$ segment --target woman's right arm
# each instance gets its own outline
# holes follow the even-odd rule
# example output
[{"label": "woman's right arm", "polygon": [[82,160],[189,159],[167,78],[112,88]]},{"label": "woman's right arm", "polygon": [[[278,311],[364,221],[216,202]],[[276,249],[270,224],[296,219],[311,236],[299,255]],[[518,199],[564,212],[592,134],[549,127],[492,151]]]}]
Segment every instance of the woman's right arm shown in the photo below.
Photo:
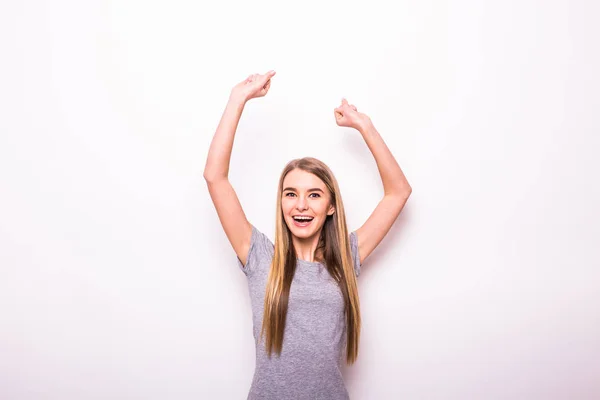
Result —
[{"label": "woman's right arm", "polygon": [[203,176],[207,184],[210,195],[226,235],[239,259],[245,267],[250,246],[252,227],[246,217],[238,198],[228,178],[229,167],[234,138],[241,115],[247,101],[255,97],[262,97],[267,93],[270,86],[270,79],[275,73],[271,71],[264,75],[251,75],[244,81],[235,86],[231,93],[227,104],[210,146]]}]

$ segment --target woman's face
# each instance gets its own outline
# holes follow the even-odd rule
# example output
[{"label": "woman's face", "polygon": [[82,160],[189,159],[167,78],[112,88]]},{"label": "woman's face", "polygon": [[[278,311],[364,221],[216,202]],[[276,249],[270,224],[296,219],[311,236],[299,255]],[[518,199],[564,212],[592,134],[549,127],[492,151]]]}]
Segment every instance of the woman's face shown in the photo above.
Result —
[{"label": "woman's face", "polygon": [[[331,197],[323,181],[316,176],[300,169],[294,169],[288,173],[284,179],[281,203],[283,215],[286,223],[293,235],[302,238],[308,238],[319,232],[326,219],[327,215],[332,215],[335,211],[334,207],[330,205]],[[307,220],[313,218],[309,221],[298,221],[293,217],[305,216]]]}]

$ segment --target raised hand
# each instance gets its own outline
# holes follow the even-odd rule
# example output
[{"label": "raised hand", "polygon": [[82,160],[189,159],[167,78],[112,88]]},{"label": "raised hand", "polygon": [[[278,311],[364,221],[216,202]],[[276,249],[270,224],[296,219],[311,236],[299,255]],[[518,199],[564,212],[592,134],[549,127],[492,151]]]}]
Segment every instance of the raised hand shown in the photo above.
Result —
[{"label": "raised hand", "polygon": [[253,74],[249,76],[243,81],[234,86],[231,92],[231,96],[244,102],[245,102],[253,98],[265,96],[269,90],[271,82],[271,78],[275,75],[275,71],[272,70],[264,74]]},{"label": "raised hand", "polygon": [[336,125],[346,127],[351,127],[359,130],[363,127],[370,122],[370,118],[365,114],[357,111],[357,109],[353,104],[348,104],[347,100],[344,97],[340,106],[334,109],[334,113],[336,120]]}]

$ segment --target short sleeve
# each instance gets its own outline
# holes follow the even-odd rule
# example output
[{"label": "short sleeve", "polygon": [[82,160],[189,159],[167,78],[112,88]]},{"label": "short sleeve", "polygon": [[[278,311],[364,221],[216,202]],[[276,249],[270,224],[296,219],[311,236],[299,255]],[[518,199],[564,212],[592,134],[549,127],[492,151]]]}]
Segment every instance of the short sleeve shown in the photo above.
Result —
[{"label": "short sleeve", "polygon": [[352,256],[354,264],[354,268],[357,278],[360,274],[361,266],[360,262],[360,258],[358,250],[358,240],[356,231],[354,231],[350,233],[350,244]]},{"label": "short sleeve", "polygon": [[252,228],[252,232],[250,245],[248,253],[246,265],[243,264],[240,259],[236,256],[237,265],[241,269],[243,273],[249,276],[265,261],[269,263],[273,253],[274,246],[268,237],[258,230],[255,226],[251,224]]}]

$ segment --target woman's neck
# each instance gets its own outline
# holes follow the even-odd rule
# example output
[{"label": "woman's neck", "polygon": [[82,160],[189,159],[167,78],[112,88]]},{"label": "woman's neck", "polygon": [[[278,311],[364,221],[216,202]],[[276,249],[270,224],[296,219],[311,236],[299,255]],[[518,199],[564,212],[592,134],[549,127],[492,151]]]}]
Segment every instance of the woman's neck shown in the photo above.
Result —
[{"label": "woman's neck", "polygon": [[320,262],[324,259],[321,251],[317,252],[317,248],[319,243],[320,232],[317,232],[316,234],[308,238],[299,238],[295,236],[291,237],[296,251],[297,257],[299,259],[310,262]]}]

